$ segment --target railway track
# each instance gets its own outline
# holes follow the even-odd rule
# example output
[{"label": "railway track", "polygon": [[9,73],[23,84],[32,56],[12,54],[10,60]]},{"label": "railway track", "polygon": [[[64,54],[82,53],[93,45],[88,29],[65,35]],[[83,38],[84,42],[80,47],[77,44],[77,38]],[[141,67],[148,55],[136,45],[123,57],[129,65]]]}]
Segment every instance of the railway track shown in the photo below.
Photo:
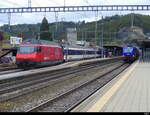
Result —
[{"label": "railway track", "polygon": [[2,75],[12,73],[18,72],[22,71],[22,69],[18,69],[16,65],[14,64],[1,64],[0,67],[0,75]]},{"label": "railway track", "polygon": [[0,75],[8,74],[17,72],[24,71],[21,69],[14,68],[10,70],[0,71]]},{"label": "railway track", "polygon": [[0,72],[6,71],[10,70],[17,69],[17,66],[16,65],[11,63],[12,64],[0,64]]},{"label": "railway track", "polygon": [[[16,103],[16,105],[19,105],[17,100],[20,98],[26,98],[26,95],[28,95],[33,92],[45,89],[51,85],[55,87],[55,86],[51,84],[56,84],[59,82],[64,82],[64,79],[72,79],[76,76],[72,76],[75,74],[82,74],[90,72],[88,71],[92,71],[95,69],[100,70],[104,70],[110,68],[111,66],[115,66],[111,68],[115,68],[114,69],[119,65],[121,64],[122,65],[122,61],[117,59],[115,60],[109,61],[105,61],[98,63],[87,64],[76,67],[64,69],[57,71],[42,73],[40,75],[24,76],[16,78],[4,80],[0,81],[0,101],[2,106],[3,102],[4,104],[9,103]],[[53,100],[60,100],[59,99],[60,96],[63,100],[63,95],[67,96],[67,95],[71,94],[70,92],[78,91],[79,89],[89,86],[86,84],[90,84],[90,81],[94,83],[94,79],[91,77],[93,80],[86,80],[86,82],[80,84],[68,90],[62,93],[62,91],[56,95],[52,94],[54,97],[53,98],[48,99],[45,101],[44,102],[44,107],[45,105],[45,103],[49,103],[49,101],[54,102],[56,102]],[[41,103],[35,105],[35,104],[29,108],[28,109],[22,108],[24,110],[6,110],[9,111],[24,111],[29,112],[36,111],[65,111],[69,110],[70,106],[65,109],[58,109],[60,107],[55,107],[52,109],[48,110],[49,109],[46,110],[47,107],[45,107],[41,110],[41,108],[43,104],[43,102]],[[102,84],[104,84],[105,79],[107,81],[105,77],[103,77],[105,73],[102,75],[99,75],[99,73],[96,74],[99,76],[95,76],[99,82],[98,77],[101,77],[103,82]],[[76,104],[74,103],[70,103],[71,107],[74,107],[72,106]],[[41,106],[40,109],[38,108],[39,104]],[[2,109],[0,105],[0,111],[2,111]],[[106,74],[107,73],[111,72],[107,70],[107,71]],[[119,66],[120,68],[123,66],[120,66]],[[99,88],[95,88],[93,89],[97,89]],[[92,90],[89,92],[93,92]],[[58,97],[55,99],[54,96],[55,97]],[[79,102],[79,99],[78,101],[75,102]],[[56,109],[55,110],[54,108],[58,108]],[[82,96],[83,95],[79,96],[82,97]],[[71,97],[70,100],[72,100]],[[86,88],[89,89],[91,88]],[[20,108],[22,107],[17,107]]]},{"label": "railway track", "polygon": [[[36,89],[37,90],[48,86],[49,84],[48,82],[52,80],[56,80],[65,77],[65,79],[67,75],[75,74],[78,73],[82,73],[82,71],[90,70],[90,69],[98,67],[103,68],[103,66],[106,67],[111,64],[110,63],[109,61],[107,62],[108,61],[95,64],[83,65],[80,67],[69,68],[64,70],[55,71],[41,74],[39,75],[25,76],[25,77],[9,79],[0,81],[0,101],[3,101],[20,96],[33,91]],[[16,90],[20,90],[21,89],[25,89],[20,91],[16,95]],[[116,62],[117,63],[118,63],[117,59]],[[41,86],[38,84],[42,84]],[[113,63],[115,62],[114,60]],[[8,95],[10,94],[11,96]],[[44,86],[43,84],[44,82]],[[7,92],[7,96],[6,94]]]},{"label": "railway track", "polygon": [[[129,66],[129,64],[122,64],[122,65],[115,68],[109,71],[109,73],[106,73],[102,75],[97,77],[94,79],[90,81],[88,81],[82,84],[81,85],[71,89],[66,92],[63,93],[59,95],[58,96],[48,100],[45,102],[41,103],[41,104],[26,111],[27,112],[68,112],[70,111],[86,99],[98,90],[103,86],[110,81],[116,76],[119,74]],[[96,83],[100,84],[98,86],[93,89],[95,90],[88,91],[87,95],[82,96],[83,92],[85,93],[88,88],[89,90],[91,86],[92,88],[94,84],[98,84]],[[100,81],[102,82],[99,82]]]}]

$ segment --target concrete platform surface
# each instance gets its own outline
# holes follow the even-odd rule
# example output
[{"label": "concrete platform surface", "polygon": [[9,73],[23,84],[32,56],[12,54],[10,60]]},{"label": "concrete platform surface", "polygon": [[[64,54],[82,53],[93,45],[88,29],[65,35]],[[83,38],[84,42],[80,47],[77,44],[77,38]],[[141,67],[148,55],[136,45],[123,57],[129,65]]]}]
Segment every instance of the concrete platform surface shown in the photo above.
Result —
[{"label": "concrete platform surface", "polygon": [[72,111],[73,112],[150,112],[150,63],[146,63],[137,61],[130,67],[126,70],[120,75],[114,79],[101,89],[98,91],[92,96],[87,100],[85,101]]}]

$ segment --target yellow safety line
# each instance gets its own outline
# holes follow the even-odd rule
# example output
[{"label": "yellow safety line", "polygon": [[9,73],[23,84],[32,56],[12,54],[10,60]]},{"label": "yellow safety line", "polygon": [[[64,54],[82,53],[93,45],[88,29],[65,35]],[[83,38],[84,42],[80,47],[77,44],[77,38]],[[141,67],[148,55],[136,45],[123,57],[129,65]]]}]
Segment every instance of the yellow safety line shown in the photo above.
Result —
[{"label": "yellow safety line", "polygon": [[121,85],[128,77],[131,72],[132,72],[139,62],[138,60],[132,67],[132,68],[128,70],[130,71],[127,71],[123,77],[120,77],[122,78],[118,80],[116,84],[105,93],[91,108],[88,108],[90,109],[86,111],[89,112],[100,112],[103,107],[108,101],[110,98],[117,90]]}]

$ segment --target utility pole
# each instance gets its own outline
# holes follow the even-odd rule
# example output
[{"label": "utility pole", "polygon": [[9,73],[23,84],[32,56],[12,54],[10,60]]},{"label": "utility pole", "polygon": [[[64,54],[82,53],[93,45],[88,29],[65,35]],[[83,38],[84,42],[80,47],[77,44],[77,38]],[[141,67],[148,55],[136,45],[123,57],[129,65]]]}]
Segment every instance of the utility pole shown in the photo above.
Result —
[{"label": "utility pole", "polygon": [[[102,30],[102,34],[101,37],[102,35],[100,42],[101,40],[101,46],[103,49],[103,43],[104,31],[104,27],[103,16],[102,17],[102,24],[101,28],[102,26],[101,30],[102,28],[101,32]],[[104,53],[103,50],[101,50],[102,58],[104,57]]]},{"label": "utility pole", "polygon": [[[11,25],[10,27],[11,23],[11,13],[8,13],[8,32],[10,35],[11,31]],[[13,43],[13,48],[15,46]],[[9,37],[9,39],[10,39],[10,38]]]},{"label": "utility pole", "polygon": [[58,28],[58,12],[55,12],[55,22],[56,20],[55,29],[55,39],[57,37],[56,34],[57,36]]},{"label": "utility pole", "polygon": [[131,13],[131,28],[133,28],[134,24],[134,15],[135,14]]},{"label": "utility pole", "polygon": [[65,11],[66,1],[64,0],[64,13]]},{"label": "utility pole", "polygon": [[95,14],[95,21],[96,19],[95,24],[95,46],[96,44],[96,40],[98,36],[97,32],[97,28],[98,24],[97,23],[98,15],[98,11],[96,11]]},{"label": "utility pole", "polygon": [[11,17],[11,13],[8,13],[8,27],[10,33],[10,29]]},{"label": "utility pole", "polygon": [[42,33],[38,33],[38,35],[37,39],[40,40],[40,34]]},{"label": "utility pole", "polygon": [[64,8],[66,4],[66,1],[64,0]]},{"label": "utility pole", "polygon": [[28,7],[31,7],[31,0],[28,0]]}]

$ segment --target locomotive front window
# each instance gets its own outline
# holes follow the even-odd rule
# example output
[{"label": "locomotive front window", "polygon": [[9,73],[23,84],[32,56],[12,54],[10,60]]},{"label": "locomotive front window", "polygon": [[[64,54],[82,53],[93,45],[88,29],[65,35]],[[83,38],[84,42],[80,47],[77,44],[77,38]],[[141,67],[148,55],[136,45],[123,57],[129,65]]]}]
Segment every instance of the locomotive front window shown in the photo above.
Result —
[{"label": "locomotive front window", "polygon": [[125,48],[123,49],[125,53],[131,53],[133,50],[133,48]]},{"label": "locomotive front window", "polygon": [[32,53],[37,51],[37,47],[29,46],[23,46],[19,47],[18,53],[19,52],[20,53]]}]

